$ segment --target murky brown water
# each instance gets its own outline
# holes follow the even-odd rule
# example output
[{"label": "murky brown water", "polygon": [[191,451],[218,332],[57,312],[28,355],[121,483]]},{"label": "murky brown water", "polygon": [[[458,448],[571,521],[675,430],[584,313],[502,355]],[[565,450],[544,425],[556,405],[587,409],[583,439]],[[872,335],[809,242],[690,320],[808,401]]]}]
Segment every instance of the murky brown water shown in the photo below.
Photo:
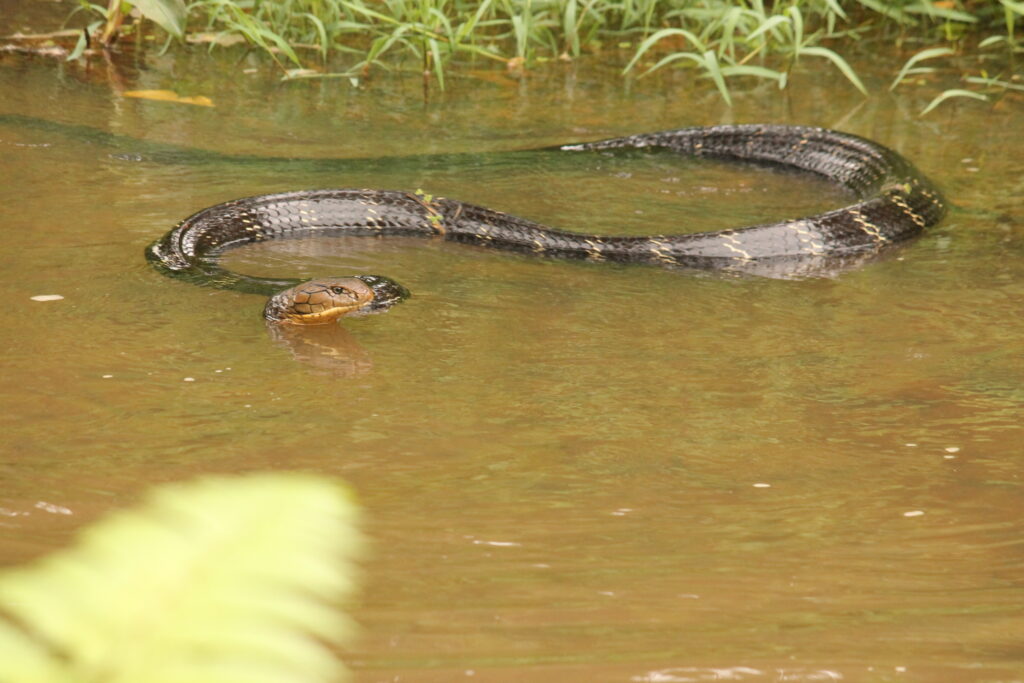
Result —
[{"label": "murky brown water", "polygon": [[[206,60],[153,56],[92,70],[21,56],[0,56],[0,248],[3,254],[0,564],[17,563],[67,543],[77,528],[111,508],[130,504],[148,485],[204,473],[295,468],[343,476],[361,493],[374,546],[356,616],[366,630],[349,658],[360,681],[653,681],[730,680],[1007,681],[1024,679],[1024,205],[1024,100],[959,104],[916,118],[934,90],[863,98],[827,71],[797,74],[806,87],[780,94],[769,85],[738,94],[735,110],[677,74],[628,83],[608,71],[558,66],[522,81],[491,73],[467,74],[426,104],[417,77],[382,78],[358,90],[341,81],[284,84],[226,58],[218,75]],[[545,260],[414,240],[293,242],[238,251],[229,262],[247,272],[290,276],[375,271],[406,283],[416,295],[389,314],[350,321],[328,335],[273,339],[260,320],[261,298],[207,290],[160,277],[142,259],[143,247],[198,208],[246,194],[324,186],[424,189],[566,227],[637,232],[711,228],[815,211],[846,199],[807,178],[660,158],[615,159],[504,155],[389,162],[236,164],[212,157],[175,159],[131,139],[224,153],[335,158],[504,150],[730,120],[821,124],[872,137],[901,151],[937,180],[959,207],[941,226],[891,259],[830,280],[774,281]],[[167,88],[214,99],[215,109],[124,98],[121,89]],[[39,294],[61,294],[62,301],[32,302]]]}]

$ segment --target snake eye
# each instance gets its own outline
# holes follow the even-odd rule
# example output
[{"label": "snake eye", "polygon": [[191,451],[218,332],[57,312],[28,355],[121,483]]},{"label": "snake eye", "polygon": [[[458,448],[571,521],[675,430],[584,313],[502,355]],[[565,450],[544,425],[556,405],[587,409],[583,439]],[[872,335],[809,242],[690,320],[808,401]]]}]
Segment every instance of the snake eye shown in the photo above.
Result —
[{"label": "snake eye", "polygon": [[336,286],[331,288],[332,292],[339,295],[347,293],[344,287]]}]

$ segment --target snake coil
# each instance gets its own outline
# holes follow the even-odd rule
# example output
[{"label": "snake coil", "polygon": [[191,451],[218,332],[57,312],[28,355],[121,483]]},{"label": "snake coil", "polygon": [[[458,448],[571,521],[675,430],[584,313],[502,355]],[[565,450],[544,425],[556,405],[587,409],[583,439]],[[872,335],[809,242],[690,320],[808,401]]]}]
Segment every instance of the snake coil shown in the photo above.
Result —
[{"label": "snake coil", "polygon": [[[441,236],[446,240],[551,256],[691,268],[732,270],[779,278],[826,274],[849,268],[893,244],[910,239],[941,220],[946,210],[941,194],[904,157],[868,139],[823,128],[776,125],[725,125],[664,131],[559,147],[564,152],[626,148],[666,148],[685,155],[786,167],[822,176],[851,192],[858,200],[849,206],[808,217],[713,232],[635,236],[590,235],[548,228],[532,221],[460,201],[401,191],[342,189],[300,191],[243,198],[209,207],[187,218],[147,250],[147,255],[165,272],[201,284],[265,294],[296,285],[295,281],[251,277],[222,269],[215,258],[226,249],[264,240],[322,235],[392,236],[399,235]],[[358,276],[363,284],[314,281],[330,300],[336,288],[344,291],[339,306],[320,308],[305,289],[304,309],[295,307],[295,292],[277,293],[265,313],[269,320],[296,322],[327,322],[352,310],[386,306],[408,294],[400,285],[379,276]]]}]

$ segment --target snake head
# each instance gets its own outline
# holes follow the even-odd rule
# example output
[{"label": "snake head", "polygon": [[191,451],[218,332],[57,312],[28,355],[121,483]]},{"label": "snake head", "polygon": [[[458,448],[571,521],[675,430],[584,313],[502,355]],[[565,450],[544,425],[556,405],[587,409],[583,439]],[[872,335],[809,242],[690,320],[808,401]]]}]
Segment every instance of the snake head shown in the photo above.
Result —
[{"label": "snake head", "polygon": [[282,324],[318,325],[331,323],[343,316],[355,313],[366,313],[384,310],[408,296],[408,291],[396,282],[381,276],[361,275],[341,278],[322,278],[306,282],[276,294],[269,299],[264,310],[264,317],[269,321]]}]

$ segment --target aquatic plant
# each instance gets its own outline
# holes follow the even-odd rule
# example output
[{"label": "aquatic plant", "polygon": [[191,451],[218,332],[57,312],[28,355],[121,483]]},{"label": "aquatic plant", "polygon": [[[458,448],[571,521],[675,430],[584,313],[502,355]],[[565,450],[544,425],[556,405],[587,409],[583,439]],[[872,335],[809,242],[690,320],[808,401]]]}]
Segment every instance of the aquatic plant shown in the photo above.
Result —
[{"label": "aquatic plant", "polygon": [[24,683],[50,683],[78,681],[192,683],[196,681],[303,682],[337,680],[345,676],[345,669],[331,650],[352,632],[350,621],[338,609],[338,601],[352,590],[353,574],[350,562],[361,541],[354,527],[356,509],[346,489],[331,480],[298,474],[259,474],[240,477],[215,477],[157,488],[139,509],[117,513],[87,529],[74,547],[55,553],[29,566],[0,572],[0,680]]},{"label": "aquatic plant", "polygon": [[[847,58],[860,41],[894,38],[903,45],[918,43],[926,48],[911,58],[895,82],[924,72],[914,65],[921,60],[1001,49],[1016,53],[1023,49],[1016,35],[1024,18],[1024,0],[859,0],[843,3],[838,0],[701,0],[332,0],[195,0],[186,7],[183,0],[112,0],[107,9],[81,1],[84,7],[103,15],[101,40],[109,42],[128,28],[122,23],[127,6],[159,24],[169,35],[180,36],[188,29],[188,40],[215,44],[232,36],[268,53],[288,78],[343,76],[355,78],[367,75],[372,68],[400,68],[411,57],[416,67],[443,86],[447,68],[465,59],[481,58],[503,62],[511,69],[521,69],[550,59],[570,59],[610,49],[632,55],[623,71],[646,73],[670,67],[690,68],[712,80],[724,99],[730,101],[730,81],[737,78],[769,79],[786,88],[793,66],[801,60],[826,60],[861,92],[868,92]],[[947,99],[960,96],[985,97],[972,88],[942,92],[928,109]],[[335,54],[354,55],[354,61],[338,69],[330,59]],[[989,90],[1000,88],[998,79],[983,84]]]}]

